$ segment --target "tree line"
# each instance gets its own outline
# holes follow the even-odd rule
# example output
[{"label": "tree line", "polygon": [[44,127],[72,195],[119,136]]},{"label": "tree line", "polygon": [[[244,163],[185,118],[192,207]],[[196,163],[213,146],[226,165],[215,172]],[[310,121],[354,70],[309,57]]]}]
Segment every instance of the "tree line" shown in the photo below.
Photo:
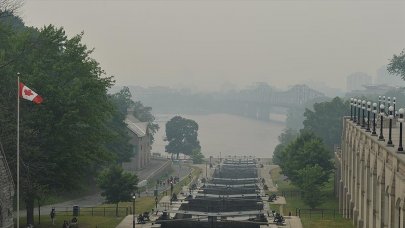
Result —
[{"label": "tree line", "polygon": [[[329,101],[325,101],[313,104],[312,108],[305,108],[302,114],[298,112],[287,118],[287,127],[279,137],[279,143],[276,147],[273,153],[273,162],[279,165],[285,175],[291,180],[293,184],[300,188],[303,193],[303,199],[306,204],[312,208],[320,205],[326,197],[321,190],[329,180],[334,170],[332,157],[334,146],[340,146],[341,142],[342,126],[343,117],[350,115],[349,99],[344,99],[336,97]],[[393,75],[398,76],[405,80],[405,50],[398,55],[394,55],[387,67],[388,71]],[[393,97],[397,96],[397,106],[402,108],[405,104],[404,88],[399,88],[381,95]],[[364,99],[377,101],[378,95],[371,97],[363,97]],[[302,127],[288,127],[297,125],[297,122],[302,117]],[[295,113],[290,111],[289,113]]]},{"label": "tree line", "polygon": [[20,80],[42,96],[44,100],[42,104],[37,105],[21,100],[20,105],[20,125],[21,177],[20,181],[21,195],[27,210],[27,224],[34,224],[33,210],[35,200],[40,199],[49,194],[78,190],[89,181],[93,182],[98,174],[108,167],[127,161],[134,155],[124,121],[128,108],[134,108],[137,119],[149,122],[152,133],[158,131],[158,126],[155,122],[150,108],[139,102],[132,101],[128,87],[115,94],[108,94],[108,90],[115,82],[113,76],[107,76],[97,61],[91,57],[93,50],[88,48],[82,41],[83,33],[68,38],[64,29],[50,25],[39,28],[27,27],[21,19],[12,13],[0,10],[0,139],[3,145],[14,177],[16,173],[16,155],[17,71],[21,74]]}]

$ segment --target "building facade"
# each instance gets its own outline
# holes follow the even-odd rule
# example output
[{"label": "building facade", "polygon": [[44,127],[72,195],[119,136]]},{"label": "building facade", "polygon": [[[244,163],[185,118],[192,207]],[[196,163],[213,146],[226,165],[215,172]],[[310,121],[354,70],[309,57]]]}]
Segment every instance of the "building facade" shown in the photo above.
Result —
[{"label": "building facade", "polygon": [[0,150],[0,228],[12,228],[13,226],[13,205],[14,187],[12,178],[5,158],[3,153]]},{"label": "building facade", "polygon": [[392,139],[393,145],[387,145],[389,135],[387,126],[383,127],[382,135],[385,141],[379,139],[380,129],[377,129],[377,135],[373,134],[346,117],[343,120],[342,143],[340,148],[335,150],[336,160],[336,176],[335,191],[339,198],[339,207],[345,218],[352,219],[354,224],[359,228],[377,228],[381,227],[394,228],[405,228],[405,154],[398,152],[399,138],[399,128],[392,128]]},{"label": "building facade", "polygon": [[140,170],[147,166],[150,162],[151,154],[151,143],[149,131],[148,126],[149,122],[139,122],[130,112],[125,120],[128,129],[128,133],[130,136],[130,143],[132,146],[134,154],[134,157],[131,158],[130,162],[124,162],[122,165],[124,170],[132,172]]}]

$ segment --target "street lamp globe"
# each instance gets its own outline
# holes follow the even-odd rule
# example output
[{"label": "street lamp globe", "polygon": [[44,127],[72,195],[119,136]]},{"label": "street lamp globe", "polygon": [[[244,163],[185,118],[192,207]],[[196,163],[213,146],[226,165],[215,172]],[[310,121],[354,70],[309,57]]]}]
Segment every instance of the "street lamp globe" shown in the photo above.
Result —
[{"label": "street lamp globe", "polygon": [[398,112],[399,113],[399,117],[398,121],[400,122],[404,122],[404,116],[405,110],[402,108],[400,108]]}]

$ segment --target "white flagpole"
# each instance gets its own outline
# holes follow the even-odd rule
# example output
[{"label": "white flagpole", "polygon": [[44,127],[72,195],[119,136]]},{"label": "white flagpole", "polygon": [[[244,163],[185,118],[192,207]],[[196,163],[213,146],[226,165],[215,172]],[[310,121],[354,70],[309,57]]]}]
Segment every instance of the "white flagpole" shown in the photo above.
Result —
[{"label": "white flagpole", "polygon": [[19,147],[19,125],[20,113],[19,109],[20,107],[19,103],[20,97],[19,99],[20,89],[20,81],[19,79],[20,73],[17,73],[18,77],[17,76],[18,80],[17,86],[18,90],[17,97],[17,217],[16,222],[17,220],[17,228],[20,228],[19,223],[20,216],[19,203],[19,195],[20,197],[19,190],[19,178],[20,174],[19,163],[20,156]]}]

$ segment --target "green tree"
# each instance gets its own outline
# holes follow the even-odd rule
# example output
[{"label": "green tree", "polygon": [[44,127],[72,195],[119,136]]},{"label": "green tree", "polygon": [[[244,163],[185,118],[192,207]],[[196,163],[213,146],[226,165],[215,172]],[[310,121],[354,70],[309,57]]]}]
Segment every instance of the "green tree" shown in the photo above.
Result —
[{"label": "green tree", "polygon": [[300,181],[298,185],[303,192],[303,201],[309,206],[313,209],[321,203],[325,199],[322,193],[321,188],[324,184],[323,180],[318,177],[323,176],[328,176],[329,174],[325,172],[321,166],[316,164],[314,165],[308,165],[299,171],[299,177]]},{"label": "green tree", "polygon": [[136,192],[137,188],[138,179],[136,175],[133,175],[129,173],[125,173],[120,165],[115,165],[103,171],[100,175],[98,179],[98,184],[102,191],[102,196],[106,196],[105,197],[108,203],[116,203],[116,215],[118,215],[118,206],[119,202],[131,201],[132,195]]},{"label": "green tree", "polygon": [[116,161],[120,163],[128,161],[133,156],[133,152],[131,144],[129,143],[130,137],[128,134],[127,127],[126,123],[124,122],[127,114],[127,110],[132,107],[134,102],[131,98],[132,96],[127,86],[122,89],[122,90],[117,93],[110,95],[109,98],[111,102],[114,107],[114,111],[108,124],[109,129],[112,136],[111,141],[107,143],[107,149],[112,152]]},{"label": "green tree", "polygon": [[204,160],[204,155],[202,154],[200,149],[194,149],[192,152],[191,157],[194,164],[201,164]]},{"label": "green tree", "polygon": [[155,117],[152,114],[152,108],[147,106],[145,106],[139,101],[133,103],[134,111],[134,117],[143,122],[149,122],[148,127],[150,131],[151,143],[155,142],[154,141],[154,135],[159,129],[159,125],[154,122],[155,121]]},{"label": "green tree", "polygon": [[278,138],[279,144],[275,147],[272,160],[274,164],[276,164],[280,165],[282,158],[282,154],[283,150],[287,147],[287,145],[297,137],[298,133],[294,130],[290,128],[286,128],[281,134]]},{"label": "green tree", "polygon": [[[111,141],[111,135],[106,123],[112,115],[113,107],[108,99],[107,90],[113,83],[112,77],[106,77],[98,63],[90,57],[92,52],[81,41],[83,33],[68,39],[63,29],[51,25],[40,29],[23,27],[18,29],[7,20],[0,20],[0,76],[2,80],[0,84],[0,127],[0,137],[3,143],[9,162],[15,164],[16,160],[16,103],[17,85],[16,72],[21,72],[21,80],[45,99],[41,105],[33,105],[30,101],[21,100],[20,127],[21,177],[20,181],[22,197],[25,202],[27,213],[27,223],[34,224],[33,210],[35,201],[44,191],[51,192],[67,191],[79,188],[84,182],[93,178],[102,166],[113,159],[113,153],[106,148],[106,144]],[[17,173],[14,165],[10,165],[12,173]]]},{"label": "green tree", "polygon": [[325,171],[322,176],[321,173],[318,177],[320,182],[324,182],[328,181],[329,175],[334,167],[331,161],[331,154],[325,147],[321,139],[317,137],[314,133],[310,132],[302,131],[298,137],[289,144],[282,152],[280,158],[280,167],[285,175],[289,177],[295,184],[299,184],[301,180],[300,177],[300,171],[308,165],[318,165]]},{"label": "green tree", "polygon": [[340,145],[341,140],[342,124],[342,118],[346,115],[350,115],[350,110],[348,102],[345,103],[341,98],[335,97],[332,101],[328,102],[315,103],[313,106],[313,110],[307,109],[304,114],[305,119],[303,123],[305,131],[311,131],[321,138],[328,148],[333,149],[334,145]]},{"label": "green tree", "polygon": [[166,124],[166,139],[169,143],[165,147],[165,151],[173,154],[177,154],[177,160],[180,152],[186,155],[191,155],[193,150],[200,150],[201,148],[200,144],[198,140],[198,124],[193,120],[184,118],[180,116],[176,116],[169,120]]},{"label": "green tree", "polygon": [[401,77],[404,81],[405,79],[405,50],[402,50],[400,54],[399,55],[395,55],[394,53],[393,57],[388,65],[387,70],[392,74]]}]

